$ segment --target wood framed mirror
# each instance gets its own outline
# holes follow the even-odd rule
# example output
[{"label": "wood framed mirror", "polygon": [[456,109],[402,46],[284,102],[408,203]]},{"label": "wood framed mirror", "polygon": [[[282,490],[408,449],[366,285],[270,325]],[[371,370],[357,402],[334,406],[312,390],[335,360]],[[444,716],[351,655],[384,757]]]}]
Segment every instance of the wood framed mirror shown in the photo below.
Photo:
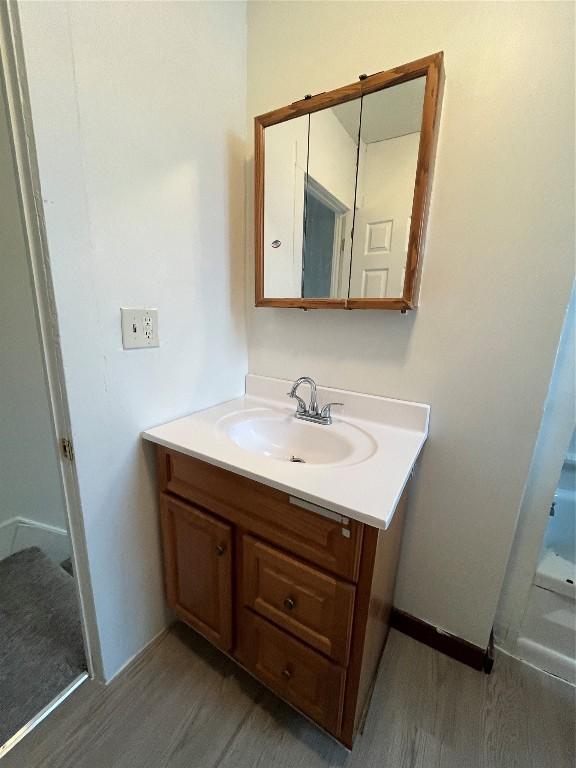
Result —
[{"label": "wood framed mirror", "polygon": [[257,307],[376,309],[406,310],[416,308],[439,119],[443,78],[443,56],[441,52],[387,71],[359,78],[358,82],[304,99],[255,118],[255,303]]}]

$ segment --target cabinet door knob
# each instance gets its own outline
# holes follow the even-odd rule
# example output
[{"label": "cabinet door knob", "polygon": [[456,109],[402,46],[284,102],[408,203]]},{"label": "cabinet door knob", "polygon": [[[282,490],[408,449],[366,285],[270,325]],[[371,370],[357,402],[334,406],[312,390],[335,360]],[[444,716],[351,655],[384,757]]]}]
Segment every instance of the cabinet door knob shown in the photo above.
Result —
[{"label": "cabinet door knob", "polygon": [[294,607],[295,603],[294,599],[288,597],[284,599],[284,607],[288,610],[292,610]]},{"label": "cabinet door knob", "polygon": [[222,544],[218,544],[220,545],[217,545],[216,550],[218,556],[222,556],[224,555],[226,551],[226,547]]},{"label": "cabinet door knob", "polygon": [[282,673],[282,674],[287,680],[291,679],[293,673],[291,668],[289,666],[285,667]]}]

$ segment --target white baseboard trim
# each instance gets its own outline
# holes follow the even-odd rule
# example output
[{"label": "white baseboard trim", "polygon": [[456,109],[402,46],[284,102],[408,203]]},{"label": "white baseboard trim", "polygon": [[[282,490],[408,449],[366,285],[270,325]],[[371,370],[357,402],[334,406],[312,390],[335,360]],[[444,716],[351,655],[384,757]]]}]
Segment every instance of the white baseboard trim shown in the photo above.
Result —
[{"label": "white baseboard trim", "polygon": [[576,660],[525,637],[520,637],[517,642],[518,652],[520,657],[531,665],[565,681],[572,685],[576,685]]},{"label": "white baseboard trim", "polygon": [[65,529],[22,517],[13,517],[0,524],[0,559],[32,546],[38,546],[55,562],[59,563],[70,555],[70,543],[68,534]]},{"label": "white baseboard trim", "polygon": [[[520,639],[517,646],[521,646],[525,642],[538,646],[537,651],[543,650],[544,654],[540,653],[530,654],[530,649],[522,648],[522,656],[518,651],[513,652],[504,647],[497,645],[496,650],[499,654],[503,654],[512,658],[519,662],[528,666],[542,674],[558,679],[576,688],[576,683],[569,678],[576,673],[576,662],[563,655],[560,666],[555,666],[556,671],[553,671],[554,662],[550,663],[551,655],[557,657],[561,655],[535,643]],[[568,662],[568,667],[564,666],[566,661]],[[558,674],[559,670],[563,674]]]}]

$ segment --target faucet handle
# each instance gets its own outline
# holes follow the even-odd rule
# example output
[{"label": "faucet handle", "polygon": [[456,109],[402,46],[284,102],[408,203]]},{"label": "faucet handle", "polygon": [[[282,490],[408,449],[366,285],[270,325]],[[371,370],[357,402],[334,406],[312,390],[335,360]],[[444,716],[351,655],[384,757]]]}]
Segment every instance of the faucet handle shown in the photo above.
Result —
[{"label": "faucet handle", "polygon": [[343,406],[344,404],[340,402],[330,402],[323,406],[320,412],[321,417],[327,419],[331,420],[331,406]]}]

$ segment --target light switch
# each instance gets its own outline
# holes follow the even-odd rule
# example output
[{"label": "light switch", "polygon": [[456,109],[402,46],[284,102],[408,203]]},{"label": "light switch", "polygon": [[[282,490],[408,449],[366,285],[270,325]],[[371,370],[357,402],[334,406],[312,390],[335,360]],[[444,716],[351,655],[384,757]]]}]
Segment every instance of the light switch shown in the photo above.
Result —
[{"label": "light switch", "polygon": [[121,317],[122,339],[124,349],[134,349],[159,346],[158,327],[158,314],[156,309],[125,308],[121,308]]}]

